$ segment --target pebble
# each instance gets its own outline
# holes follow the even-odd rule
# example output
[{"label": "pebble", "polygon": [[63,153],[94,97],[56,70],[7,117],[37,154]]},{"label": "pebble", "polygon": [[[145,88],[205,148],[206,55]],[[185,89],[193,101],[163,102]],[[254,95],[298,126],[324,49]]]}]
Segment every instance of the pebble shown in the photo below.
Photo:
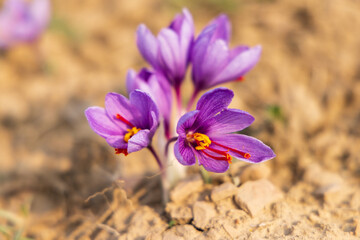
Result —
[{"label": "pebble", "polygon": [[244,182],[257,180],[270,177],[271,171],[271,170],[267,165],[263,164],[254,164],[247,167],[241,172],[240,177],[241,183],[245,183]]},{"label": "pebble", "polygon": [[329,204],[330,206],[334,206],[338,204],[344,199],[345,195],[346,194],[342,194],[342,185],[340,184],[329,184],[331,185],[327,185],[317,188],[314,193],[314,194],[322,197],[325,203]]},{"label": "pebble", "polygon": [[324,187],[329,185],[333,185],[340,184],[344,181],[342,179],[338,174],[322,169],[319,164],[314,163],[307,167],[307,168],[304,175],[304,181],[309,182],[307,183],[313,184],[319,187]]},{"label": "pebble", "polygon": [[229,182],[221,184],[221,185],[214,188],[211,193],[211,200],[215,202],[232,196],[237,193],[237,189],[235,185]]},{"label": "pebble", "polygon": [[192,225],[187,224],[185,225],[177,225],[173,227],[166,231],[165,232],[162,239],[165,240],[175,240],[179,239],[180,240],[189,239],[193,239],[201,234],[201,232],[200,232],[193,227]]},{"label": "pebble", "polygon": [[200,175],[195,175],[191,177],[186,179],[178,184],[170,193],[170,199],[174,202],[180,202],[187,198],[187,197],[193,193],[198,191],[202,188],[203,184],[203,181]]},{"label": "pebble", "polygon": [[355,222],[356,223],[355,230],[354,232],[355,236],[360,237],[360,219],[356,219]]},{"label": "pebble", "polygon": [[196,227],[200,229],[204,229],[208,227],[207,226],[212,218],[216,216],[216,212],[214,204],[209,202],[201,201],[197,201],[193,206],[193,212],[194,218],[193,223]]},{"label": "pebble", "polygon": [[202,232],[204,233],[195,239],[198,240],[217,240],[221,239],[222,240],[229,240],[236,239],[229,235],[226,231],[223,227],[224,226],[215,226],[215,227],[208,230],[209,231]]},{"label": "pebble", "polygon": [[189,223],[193,216],[191,208],[187,206],[180,206],[174,203],[171,202],[166,205],[166,212],[170,215],[171,219],[175,220],[178,224],[184,224]]},{"label": "pebble", "polygon": [[267,205],[275,202],[282,198],[283,196],[282,192],[278,189],[269,181],[265,179],[254,181],[249,181],[244,184],[238,188],[238,192],[235,196],[235,201],[237,205],[248,213],[252,216],[255,215]]}]

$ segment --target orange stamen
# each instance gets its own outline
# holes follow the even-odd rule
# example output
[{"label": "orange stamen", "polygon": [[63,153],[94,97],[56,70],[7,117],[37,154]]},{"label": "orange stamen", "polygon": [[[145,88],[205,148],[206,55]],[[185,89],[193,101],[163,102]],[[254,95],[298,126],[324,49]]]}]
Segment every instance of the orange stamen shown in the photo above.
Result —
[{"label": "orange stamen", "polygon": [[228,163],[232,163],[232,158],[229,154],[225,154],[225,156],[219,157],[211,155],[203,150],[201,150],[203,154],[204,153],[207,156],[215,160],[228,161]]}]

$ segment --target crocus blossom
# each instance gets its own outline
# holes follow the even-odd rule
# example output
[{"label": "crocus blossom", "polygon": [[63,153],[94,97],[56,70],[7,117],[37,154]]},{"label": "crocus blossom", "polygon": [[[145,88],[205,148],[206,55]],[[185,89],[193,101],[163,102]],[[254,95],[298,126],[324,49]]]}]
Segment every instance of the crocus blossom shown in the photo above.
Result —
[{"label": "crocus blossom", "polygon": [[231,33],[231,28],[230,23],[226,15],[221,15],[204,28],[204,29],[197,38],[193,46],[191,55],[192,69],[192,79],[195,86],[195,93],[200,91],[226,82],[241,79],[246,73],[254,67],[259,60],[262,50],[261,46],[256,46],[251,48],[247,46],[239,46],[233,49],[229,49],[228,44]]},{"label": "crocus blossom", "polygon": [[0,48],[7,48],[19,43],[26,42],[30,43],[37,39],[42,32],[46,27],[49,21],[50,15],[50,4],[49,0],[34,0],[30,2],[23,0],[6,0],[4,4],[3,8],[0,13]]},{"label": "crocus blossom", "polygon": [[274,153],[270,148],[260,141],[252,137],[233,133],[248,127],[255,120],[249,113],[240,110],[227,108],[231,101],[234,95],[231,90],[224,88],[217,88],[206,93],[200,98],[197,104],[196,110],[187,113],[180,118],[176,130],[179,136],[174,147],[174,152],[177,159],[182,165],[194,165],[197,159],[199,165],[203,165],[206,170],[213,172],[224,172],[228,169],[232,159],[232,156],[244,161],[252,163],[258,163],[275,157]]},{"label": "crocus blossom", "polygon": [[127,75],[126,82],[128,94],[129,93],[137,89],[139,89],[148,93],[153,99],[159,108],[159,112],[163,119],[164,123],[165,132],[168,138],[170,137],[170,122],[172,99],[172,94],[171,87],[169,83],[161,73],[153,71],[143,68],[137,73],[133,70],[129,70]]},{"label": "crocus blossom", "polygon": [[130,153],[138,151],[150,145],[153,136],[159,124],[159,114],[157,106],[148,94],[140,90],[136,90],[130,93],[130,100],[120,94],[114,93],[107,93],[105,100],[105,109],[100,107],[89,107],[85,112],[89,124],[93,131],[102,137],[105,138],[108,144],[115,149],[115,153],[119,154],[122,153],[126,155]]},{"label": "crocus blossom", "polygon": [[139,25],[137,32],[137,45],[140,52],[144,58],[153,68],[162,73],[175,88],[178,89],[184,79],[189,61],[191,47],[193,43],[194,29],[193,20],[191,15],[187,9],[184,9],[181,14],[178,14],[171,23],[170,26],[161,30],[156,38],[145,25]]}]

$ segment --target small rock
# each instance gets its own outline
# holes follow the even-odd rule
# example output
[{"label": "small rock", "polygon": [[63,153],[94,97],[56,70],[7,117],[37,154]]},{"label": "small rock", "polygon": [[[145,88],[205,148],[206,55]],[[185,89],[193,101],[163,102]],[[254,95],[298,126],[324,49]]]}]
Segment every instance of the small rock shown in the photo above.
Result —
[{"label": "small rock", "polygon": [[254,181],[249,181],[244,184],[238,188],[238,192],[235,196],[235,201],[237,205],[248,213],[253,216],[267,205],[275,202],[283,197],[282,192],[275,187],[271,182],[265,179]]},{"label": "small rock", "polygon": [[233,163],[229,169],[228,172],[231,176],[235,176],[240,175],[243,170],[248,166],[249,166],[249,163],[241,161],[237,161]]},{"label": "small rock", "polygon": [[200,190],[203,185],[203,181],[200,175],[195,175],[181,182],[171,191],[170,195],[170,199],[174,202],[180,202],[185,199],[191,194]]},{"label": "small rock", "polygon": [[[156,230],[154,229],[160,229],[158,230],[164,229],[167,227],[167,223],[164,222],[161,218],[159,214],[153,209],[147,206],[143,206],[138,208],[137,208],[133,215],[129,218],[129,220],[127,228],[127,232],[131,237],[127,238],[130,239],[145,239],[146,235],[152,231]],[[141,231],[138,230],[141,229]]]},{"label": "small rock", "polygon": [[201,234],[201,232],[195,229],[192,225],[187,224],[185,225],[177,225],[173,227],[166,231],[165,232],[162,239],[165,240],[172,240],[177,239],[181,240],[186,239],[193,239]]},{"label": "small rock", "polygon": [[226,214],[227,219],[230,219],[236,225],[242,224],[245,220],[249,218],[249,215],[245,212],[241,210],[237,209],[230,209]]},{"label": "small rock", "polygon": [[225,183],[223,183],[223,184],[214,188],[211,193],[211,198],[213,202],[218,201],[234,195],[237,191],[237,189],[235,185],[229,182]]},{"label": "small rock", "polygon": [[197,228],[201,229],[205,229],[210,221],[215,215],[216,217],[216,212],[214,204],[208,202],[200,201],[196,201],[193,207],[193,212],[194,218],[193,223]]},{"label": "small rock", "polygon": [[171,219],[175,220],[176,222],[180,224],[184,224],[189,223],[193,216],[191,208],[186,206],[180,206],[174,203],[171,202],[166,205],[166,212],[170,215]]},{"label": "small rock", "polygon": [[331,185],[326,185],[318,188],[314,193],[316,193],[314,194],[320,196],[323,198],[324,202],[332,206],[334,206],[338,204],[344,199],[345,195],[346,194],[341,194],[342,186],[343,185],[337,184],[329,184]]},{"label": "small rock", "polygon": [[252,181],[270,177],[271,171],[271,170],[267,165],[263,164],[254,164],[247,167],[241,172],[240,177],[241,183],[252,180]]},{"label": "small rock", "polygon": [[341,184],[343,181],[341,177],[338,174],[327,171],[321,168],[321,166],[315,163],[307,167],[307,168],[304,175],[304,180],[309,183],[317,186],[320,187],[329,186],[327,185]]},{"label": "small rock", "polygon": [[[237,206],[233,200],[232,196],[227,198],[223,199],[216,202],[216,211],[220,214],[225,214],[231,209],[237,209]],[[241,211],[240,209],[239,211]]]},{"label": "small rock", "polygon": [[355,209],[360,209],[360,191],[355,191],[352,195],[351,193],[350,206]]},{"label": "small rock", "polygon": [[356,219],[355,222],[356,223],[355,230],[354,232],[355,236],[360,237],[360,219]]},{"label": "small rock", "polygon": [[214,226],[216,227],[212,228],[205,232],[197,238],[195,239],[198,240],[220,240],[218,239],[225,240],[230,240],[234,239],[229,235],[223,227],[224,226]]}]

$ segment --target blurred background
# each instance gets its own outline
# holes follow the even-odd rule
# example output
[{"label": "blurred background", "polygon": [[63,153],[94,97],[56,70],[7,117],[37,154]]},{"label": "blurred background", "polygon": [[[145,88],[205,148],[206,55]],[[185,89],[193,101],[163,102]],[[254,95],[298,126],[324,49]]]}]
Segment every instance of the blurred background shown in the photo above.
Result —
[{"label": "blurred background", "polygon": [[[310,185],[316,185],[316,180],[310,178],[310,169],[320,169],[329,174],[330,178],[340,178],[351,187],[343,194],[344,198],[333,206],[334,208],[355,209],[354,216],[360,211],[360,59],[360,3],[356,0],[287,1],[283,0],[203,0],[199,1],[155,0],[91,0],[67,1],[53,0],[50,24],[40,38],[35,52],[33,45],[21,44],[0,52],[0,239],[60,239],[69,237],[86,219],[94,221],[107,206],[106,198],[96,196],[87,201],[88,197],[107,188],[115,186],[125,188],[129,198],[137,196],[134,187],[145,177],[146,190],[151,189],[147,184],[158,171],[156,163],[148,153],[139,152],[126,157],[116,155],[106,142],[90,129],[84,115],[84,109],[93,105],[103,106],[106,93],[115,91],[126,95],[125,80],[126,73],[129,68],[137,70],[146,65],[136,48],[135,32],[138,25],[143,22],[156,34],[161,28],[167,26],[173,18],[183,7],[187,7],[193,15],[197,35],[212,18],[221,13],[227,13],[232,24],[231,46],[243,44],[252,46],[260,44],[264,47],[260,62],[246,77],[245,81],[229,83],[224,86],[235,91],[235,99],[230,106],[245,110],[255,116],[256,121],[245,133],[257,137],[273,148],[278,157],[265,164],[271,171],[269,179],[285,193],[298,192],[299,200],[309,204],[314,210],[323,208],[323,203],[311,194],[309,188],[299,184],[306,182]],[[344,232],[356,231],[352,227],[346,228],[347,213],[343,212]],[[186,94],[192,91],[189,77],[182,90]],[[156,202],[153,197],[149,196],[139,204],[148,204]],[[189,94],[184,97],[184,102],[190,98]]]}]

